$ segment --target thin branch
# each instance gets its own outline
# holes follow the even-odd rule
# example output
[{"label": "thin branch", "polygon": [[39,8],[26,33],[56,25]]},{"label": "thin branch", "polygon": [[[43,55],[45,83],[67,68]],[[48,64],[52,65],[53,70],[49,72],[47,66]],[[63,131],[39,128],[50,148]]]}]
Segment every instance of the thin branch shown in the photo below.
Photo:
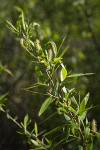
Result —
[{"label": "thin branch", "polygon": [[48,71],[46,70],[47,75],[49,78],[54,88],[54,83]]},{"label": "thin branch", "polygon": [[22,128],[22,127],[14,118],[10,116],[10,114],[8,114],[2,107],[0,110],[7,115],[9,115],[8,120],[9,119],[12,120],[18,127]]}]

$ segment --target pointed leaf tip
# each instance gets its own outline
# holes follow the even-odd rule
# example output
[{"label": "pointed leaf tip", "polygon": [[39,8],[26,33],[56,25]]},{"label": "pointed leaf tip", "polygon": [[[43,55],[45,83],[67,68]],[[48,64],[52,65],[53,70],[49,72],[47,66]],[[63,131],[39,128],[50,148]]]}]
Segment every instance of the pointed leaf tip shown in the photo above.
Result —
[{"label": "pointed leaf tip", "polygon": [[39,116],[41,116],[46,110],[48,106],[49,106],[52,101],[52,97],[50,97],[46,99],[42,105],[39,112]]}]

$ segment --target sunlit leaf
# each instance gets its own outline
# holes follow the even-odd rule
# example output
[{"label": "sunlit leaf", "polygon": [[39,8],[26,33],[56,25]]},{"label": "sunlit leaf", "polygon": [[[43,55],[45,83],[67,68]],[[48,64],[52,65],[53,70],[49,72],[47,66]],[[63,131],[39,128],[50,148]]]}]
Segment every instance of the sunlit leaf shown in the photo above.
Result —
[{"label": "sunlit leaf", "polygon": [[75,116],[77,113],[75,109],[70,106],[69,109]]},{"label": "sunlit leaf", "polygon": [[71,119],[68,115],[64,114],[65,119],[68,121],[72,120]]},{"label": "sunlit leaf", "polygon": [[39,26],[37,27],[41,26],[37,23],[35,22],[34,21],[33,26]]},{"label": "sunlit leaf", "polygon": [[82,115],[80,116],[80,120],[83,122],[86,117],[87,113],[87,111],[84,111]]},{"label": "sunlit leaf", "polygon": [[86,74],[82,73],[78,73],[80,74],[75,74],[69,75],[66,77],[73,78],[82,76],[93,75],[95,73],[84,73]]},{"label": "sunlit leaf", "polygon": [[24,118],[24,125],[26,125],[27,124],[29,119],[28,114],[26,114],[26,116]]},{"label": "sunlit leaf", "polygon": [[25,22],[24,17],[24,13],[22,11],[22,22],[23,28],[25,31]]},{"label": "sunlit leaf", "polygon": [[83,99],[79,107],[79,115],[82,115],[85,110],[85,105],[86,107],[85,102],[85,100]]},{"label": "sunlit leaf", "polygon": [[14,75],[13,74],[9,69],[5,68],[5,72],[6,72],[13,77]]},{"label": "sunlit leaf", "polygon": [[42,105],[39,112],[39,116],[41,116],[46,110],[50,104],[53,100],[52,101],[52,97],[50,97],[46,99]]},{"label": "sunlit leaf", "polygon": [[60,57],[56,58],[54,58],[54,62],[57,63],[61,60],[63,59]]},{"label": "sunlit leaf", "polygon": [[34,126],[36,137],[38,134],[38,130],[37,123],[35,122]]},{"label": "sunlit leaf", "polygon": [[85,106],[87,104],[89,97],[89,92],[84,98],[85,102]]},{"label": "sunlit leaf", "polygon": [[12,32],[19,33],[19,31],[13,26],[11,22],[7,21],[5,22],[7,22],[7,26]]},{"label": "sunlit leaf", "polygon": [[39,146],[38,142],[32,139],[31,140],[31,141],[35,146]]},{"label": "sunlit leaf", "polygon": [[22,9],[18,6],[13,7],[17,10],[17,11],[22,13]]},{"label": "sunlit leaf", "polygon": [[56,45],[53,41],[49,41],[51,42],[47,42],[51,44],[53,52],[54,52],[56,58],[57,53],[57,49]]},{"label": "sunlit leaf", "polygon": [[79,114],[82,115],[83,113],[86,109],[87,108],[85,108],[89,98],[89,92],[83,99],[80,104],[79,110]]},{"label": "sunlit leaf", "polygon": [[60,114],[66,113],[66,109],[62,107],[59,107],[57,110],[59,115]]},{"label": "sunlit leaf", "polygon": [[71,125],[73,129],[75,129],[79,130],[79,124],[77,124],[73,122],[71,122]]},{"label": "sunlit leaf", "polygon": [[83,150],[83,148],[80,144],[78,147],[79,147],[79,150]]},{"label": "sunlit leaf", "polygon": [[67,71],[64,65],[62,64],[61,63],[62,66],[60,78],[61,78],[61,81],[64,81],[67,76]]}]

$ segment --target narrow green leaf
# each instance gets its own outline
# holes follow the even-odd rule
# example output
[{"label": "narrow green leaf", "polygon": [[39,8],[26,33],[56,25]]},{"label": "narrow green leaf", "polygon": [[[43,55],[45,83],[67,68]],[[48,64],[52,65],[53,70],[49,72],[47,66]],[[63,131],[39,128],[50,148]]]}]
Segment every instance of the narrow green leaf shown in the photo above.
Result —
[{"label": "narrow green leaf", "polygon": [[88,138],[90,134],[90,129],[91,128],[87,127],[85,129],[85,138]]},{"label": "narrow green leaf", "polygon": [[37,141],[36,141],[32,139],[31,138],[31,142],[36,146],[40,146]]},{"label": "narrow green leaf", "polygon": [[32,40],[29,40],[32,46],[34,47],[34,44]]},{"label": "narrow green leaf", "polygon": [[40,116],[45,112],[47,108],[53,100],[52,101],[52,97],[50,97],[46,99],[42,105],[39,112],[39,116]]},{"label": "narrow green leaf", "polygon": [[37,123],[35,122],[34,126],[36,137],[38,134],[38,130]]},{"label": "narrow green leaf", "polygon": [[12,32],[19,33],[19,31],[13,26],[11,22],[7,21],[5,22],[7,22],[7,26]]},{"label": "narrow green leaf", "polygon": [[63,59],[60,57],[56,57],[58,58],[54,58],[54,62],[57,63],[61,60]]},{"label": "narrow green leaf", "polygon": [[80,144],[78,147],[79,147],[79,150],[83,150],[83,148]]},{"label": "narrow green leaf", "polygon": [[22,13],[22,9],[18,6],[13,7],[19,12]]},{"label": "narrow green leaf", "polygon": [[44,76],[42,72],[38,66],[36,66],[35,69],[38,79],[39,82],[43,82],[44,80]]},{"label": "narrow green leaf", "polygon": [[77,100],[76,100],[74,96],[72,98],[71,96],[71,101],[78,106]]},{"label": "narrow green leaf", "polygon": [[38,77],[42,77],[41,76],[43,77],[43,73],[42,72],[38,66],[35,67],[36,74],[37,72]]},{"label": "narrow green leaf", "polygon": [[85,106],[87,104],[89,97],[89,92],[84,98],[85,102]]},{"label": "narrow green leaf", "polygon": [[21,37],[20,42],[21,46],[24,48],[25,48],[24,43],[25,40],[22,38]]},{"label": "narrow green leaf", "polygon": [[79,110],[79,115],[81,116],[85,110],[85,100],[83,99],[80,105]]},{"label": "narrow green leaf", "polygon": [[77,113],[75,109],[73,109],[70,105],[69,109],[75,116]]},{"label": "narrow green leaf", "polygon": [[73,122],[71,122],[71,125],[73,129],[75,129],[79,130],[79,125]]},{"label": "narrow green leaf", "polygon": [[38,23],[34,22],[33,25],[33,27],[38,26],[39,28],[40,25]]},{"label": "narrow green leaf", "polygon": [[77,77],[90,75],[95,74],[93,73],[84,73],[86,74],[82,73],[78,73],[80,74],[75,74],[69,75],[66,77],[72,78]]},{"label": "narrow green leaf", "polygon": [[6,67],[4,66],[0,63],[0,74],[4,72]]},{"label": "narrow green leaf", "polygon": [[69,48],[69,46],[66,46],[62,52],[59,57],[63,57],[63,56]]},{"label": "narrow green leaf", "polygon": [[27,125],[29,117],[28,118],[28,114],[26,114],[26,116],[24,118],[24,125]]},{"label": "narrow green leaf", "polygon": [[25,31],[25,22],[24,17],[24,13],[22,11],[22,22],[23,28]]},{"label": "narrow green leaf", "polygon": [[59,126],[50,131],[44,134],[43,136],[47,136],[59,131],[60,130],[62,129],[62,126]]},{"label": "narrow green leaf", "polygon": [[57,53],[57,49],[56,45],[52,40],[51,42],[47,42],[51,44],[53,52],[54,52],[56,58]]},{"label": "narrow green leaf", "polygon": [[59,52],[60,51],[63,44],[66,38],[66,35],[62,40],[62,41],[58,49],[58,54]]},{"label": "narrow green leaf", "polygon": [[39,86],[48,86],[48,85],[40,83],[36,83],[30,86],[31,87],[23,88],[26,90],[35,88]]},{"label": "narrow green leaf", "polygon": [[59,107],[57,110],[59,115],[60,114],[66,113],[66,109],[62,107]]},{"label": "narrow green leaf", "polygon": [[86,117],[87,113],[87,111],[84,111],[82,115],[80,116],[80,120],[83,122]]},{"label": "narrow green leaf", "polygon": [[53,149],[56,149],[54,148],[58,149],[56,147],[57,147],[66,141],[66,138],[63,139],[58,142],[57,142],[53,145]]},{"label": "narrow green leaf", "polygon": [[68,121],[72,120],[71,119],[68,115],[64,114],[65,119]]},{"label": "narrow green leaf", "polygon": [[57,110],[56,112],[47,117],[41,122],[38,124],[40,125],[49,120],[57,114]]},{"label": "narrow green leaf", "polygon": [[11,76],[13,77],[14,75],[13,74],[9,69],[5,68],[5,72],[6,72]]},{"label": "narrow green leaf", "polygon": [[6,99],[6,95],[7,97],[8,93],[4,93],[6,94],[0,95],[0,103],[3,103]]},{"label": "narrow green leaf", "polygon": [[79,110],[79,114],[82,115],[84,112],[85,111],[87,110],[85,108],[89,98],[89,92],[83,99],[80,104]]},{"label": "narrow green leaf", "polygon": [[50,145],[51,143],[51,141],[50,141],[45,137],[46,142]]},{"label": "narrow green leaf", "polygon": [[61,81],[64,81],[67,75],[67,71],[64,65],[62,63],[61,66],[62,64],[61,76],[60,75]]}]

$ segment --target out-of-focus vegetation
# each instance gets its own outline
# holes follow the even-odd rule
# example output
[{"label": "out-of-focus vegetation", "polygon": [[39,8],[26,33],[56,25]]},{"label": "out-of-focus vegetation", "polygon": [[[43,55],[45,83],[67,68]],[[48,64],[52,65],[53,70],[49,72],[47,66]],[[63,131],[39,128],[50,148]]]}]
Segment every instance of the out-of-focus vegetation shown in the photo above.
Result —
[{"label": "out-of-focus vegetation", "polygon": [[[100,77],[99,79],[100,71],[100,45],[99,41],[100,35],[100,21],[99,17],[100,11],[99,7],[100,5],[100,1],[98,0],[57,0],[53,1],[49,0],[25,0],[27,1],[20,0],[16,1],[14,0],[6,1],[1,0],[0,11],[0,63],[2,67],[5,66],[6,70],[10,70],[10,74],[0,68],[0,94],[5,94],[3,93],[8,92],[8,99],[7,104],[11,111],[11,115],[20,114],[20,121],[27,112],[31,118],[38,120],[38,118],[34,114],[38,112],[39,109],[42,102],[39,96],[37,97],[37,101],[39,101],[38,106],[35,104],[38,104],[34,100],[34,96],[30,93],[24,92],[23,88],[28,86],[32,84],[36,79],[35,75],[34,64],[30,61],[31,57],[25,52],[21,50],[20,46],[16,41],[13,34],[9,31],[6,25],[6,20],[10,21],[14,24],[20,12],[20,9],[23,9],[28,20],[38,22],[44,28],[37,32],[41,40],[45,42],[53,39],[59,46],[59,44],[65,35],[67,36],[65,44],[70,46],[69,50],[67,54],[64,59],[64,62],[70,70],[75,73],[80,72],[93,72],[96,74],[88,78],[84,77],[79,80],[77,84],[74,80],[76,89],[81,92],[82,95],[89,91],[90,93],[90,104],[97,105],[91,112],[88,117],[91,122],[91,118],[95,118],[97,120],[98,130],[100,129],[100,120],[99,114],[100,104],[99,100],[100,94],[99,89],[100,91]],[[0,123],[1,123],[0,136],[0,149],[8,150],[15,149],[28,149],[28,147],[25,140],[20,139],[19,135],[16,135],[15,131],[18,130],[17,128],[12,122],[8,121],[4,115],[0,114],[1,118]],[[98,138],[95,143],[96,143],[95,149],[99,149],[100,143],[100,138]],[[52,125],[52,126],[57,123],[57,119]],[[34,105],[36,109],[32,110]],[[51,123],[49,121],[46,126]]]}]

